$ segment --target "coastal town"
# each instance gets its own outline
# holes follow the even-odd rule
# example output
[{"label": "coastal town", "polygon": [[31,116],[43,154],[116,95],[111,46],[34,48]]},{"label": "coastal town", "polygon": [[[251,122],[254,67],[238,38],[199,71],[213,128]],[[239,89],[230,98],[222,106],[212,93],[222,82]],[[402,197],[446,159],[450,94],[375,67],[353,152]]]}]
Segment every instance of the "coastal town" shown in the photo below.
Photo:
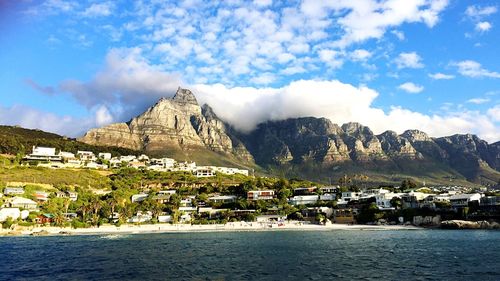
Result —
[{"label": "coastal town", "polygon": [[[237,223],[246,227],[249,223],[262,228],[281,228],[292,223],[296,225],[326,225],[345,224],[382,225],[443,226],[443,221],[468,220],[484,221],[483,228],[496,228],[499,224],[486,222],[500,217],[500,195],[493,190],[478,187],[474,188],[458,186],[433,186],[417,185],[413,180],[404,180],[400,186],[381,186],[362,189],[355,185],[349,185],[345,178],[337,185],[322,185],[305,181],[296,181],[255,176],[247,170],[233,167],[198,166],[193,162],[179,162],[171,158],[150,158],[145,155],[113,156],[106,152],[95,154],[89,151],[78,151],[74,153],[62,151],[56,152],[56,148],[35,146],[30,154],[24,156],[21,165],[27,169],[59,169],[107,171],[115,177],[110,190],[98,190],[82,186],[56,186],[33,182],[29,183],[8,182],[2,187],[0,217],[4,232],[16,229],[50,226],[80,228],[94,228],[109,225],[119,226],[124,225],[233,225]],[[164,181],[159,179],[172,177]]]}]

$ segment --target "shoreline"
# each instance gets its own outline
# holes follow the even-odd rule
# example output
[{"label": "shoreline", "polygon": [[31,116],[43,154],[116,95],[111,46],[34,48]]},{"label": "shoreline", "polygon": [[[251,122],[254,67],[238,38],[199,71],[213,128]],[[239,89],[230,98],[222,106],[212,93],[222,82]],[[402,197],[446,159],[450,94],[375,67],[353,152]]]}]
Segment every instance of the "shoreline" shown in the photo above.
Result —
[{"label": "shoreline", "polygon": [[422,230],[426,228],[413,226],[391,225],[361,225],[331,224],[321,225],[296,222],[289,222],[278,225],[278,224],[250,222],[235,222],[224,224],[193,225],[187,224],[151,224],[135,225],[125,224],[118,227],[111,225],[104,225],[100,227],[87,228],[55,227],[51,226],[41,227],[26,227],[25,229],[19,228],[12,230],[0,229],[0,237],[31,236],[56,236],[91,235],[136,234],[173,233],[221,232],[242,232],[265,231],[321,231],[344,230],[375,230],[379,231],[390,230]]}]

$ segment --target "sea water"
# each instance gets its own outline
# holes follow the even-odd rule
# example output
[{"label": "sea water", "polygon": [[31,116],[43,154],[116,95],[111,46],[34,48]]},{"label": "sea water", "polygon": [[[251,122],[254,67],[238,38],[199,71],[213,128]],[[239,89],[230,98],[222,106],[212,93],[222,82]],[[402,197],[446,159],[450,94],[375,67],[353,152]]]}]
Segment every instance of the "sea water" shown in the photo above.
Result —
[{"label": "sea water", "polygon": [[385,231],[315,231],[216,232],[206,233],[177,233],[118,235],[32,237],[0,237],[0,280],[354,280],[500,280],[500,231],[409,230]]}]

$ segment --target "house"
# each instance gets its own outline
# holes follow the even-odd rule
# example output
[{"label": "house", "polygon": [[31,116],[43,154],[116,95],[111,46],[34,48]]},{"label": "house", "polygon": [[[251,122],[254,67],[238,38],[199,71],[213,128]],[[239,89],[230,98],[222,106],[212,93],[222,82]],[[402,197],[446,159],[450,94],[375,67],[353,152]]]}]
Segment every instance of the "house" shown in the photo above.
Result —
[{"label": "house", "polygon": [[335,201],[336,199],[336,194],[328,193],[327,194],[323,194],[319,196],[319,200],[322,201]]},{"label": "house", "polygon": [[402,207],[405,208],[419,208],[420,206],[420,202],[424,200],[425,198],[429,196],[429,194],[419,192],[415,192],[411,192],[402,194],[401,198],[402,200]]},{"label": "house", "polygon": [[38,224],[44,224],[48,223],[49,224],[53,222],[53,220],[54,216],[51,214],[46,213],[39,215],[35,218],[35,222]]},{"label": "house", "polygon": [[134,216],[128,220],[128,222],[133,223],[139,223],[148,222],[152,220],[152,213],[148,211],[149,212],[144,212],[138,211],[135,216]]},{"label": "house", "polygon": [[73,192],[70,191],[66,192],[68,199],[69,197],[71,201],[77,201],[78,197],[78,193],[77,192]]},{"label": "house", "polygon": [[290,199],[289,202],[292,205],[301,205],[314,204],[318,202],[319,198],[319,196],[317,195],[298,195],[300,196],[295,196]]},{"label": "house", "polygon": [[375,196],[376,202],[375,200],[377,207],[381,210],[393,210],[396,209],[392,206],[391,201],[393,198],[400,197],[404,194],[400,193],[396,193],[389,192],[385,193],[380,193]]},{"label": "house", "polygon": [[141,193],[139,194],[135,194],[131,196],[131,199],[132,203],[137,202],[141,202],[145,200],[146,200],[149,195],[150,194],[145,193]]},{"label": "house", "polygon": [[333,223],[346,224],[352,224],[356,223],[356,219],[357,211],[356,209],[347,208],[343,208],[341,209],[334,209],[333,212]]},{"label": "house", "polygon": [[32,200],[27,198],[21,197],[15,196],[17,197],[10,198],[7,200],[5,204],[7,207],[25,209],[29,210],[33,210],[37,209],[37,204],[36,202]]},{"label": "house", "polygon": [[93,152],[89,151],[77,151],[77,156],[78,156],[80,160],[85,161],[90,161],[92,162],[96,160],[95,154]]},{"label": "house", "polygon": [[214,170],[210,167],[201,166],[196,168],[195,176],[199,178],[202,177],[211,177],[215,176]]},{"label": "house", "polygon": [[316,191],[317,187],[313,186],[314,187],[308,187],[298,188],[294,189],[293,195],[312,195]]},{"label": "house", "polygon": [[140,161],[144,162],[149,161],[149,157],[147,155],[143,154],[142,154],[136,159],[139,161]]},{"label": "house", "polygon": [[146,168],[146,164],[145,163],[138,160],[133,160],[128,163],[128,165],[129,167],[137,169],[142,169]]},{"label": "house", "polygon": [[62,161],[62,157],[56,154],[55,152],[56,148],[45,147],[41,147],[33,146],[32,153],[26,156],[24,159],[28,161]]},{"label": "house", "polygon": [[109,167],[105,164],[99,164],[95,162],[88,162],[85,166],[86,168],[93,169],[106,169]]},{"label": "house", "polygon": [[51,195],[47,192],[41,191],[34,191],[33,196],[36,200],[44,202],[49,200],[49,195]]},{"label": "house", "polygon": [[232,203],[236,202],[237,197],[233,195],[225,195],[223,196],[215,196],[208,198],[209,201],[215,203]]},{"label": "house", "polygon": [[2,222],[6,221],[9,217],[13,220],[16,220],[21,217],[21,212],[19,208],[3,208],[1,209],[0,210],[0,222]]},{"label": "house", "polygon": [[320,190],[323,194],[326,194],[337,193],[338,189],[339,191],[339,186],[324,186],[326,187],[321,187]]},{"label": "house", "polygon": [[8,196],[17,195],[23,195],[24,193],[25,192],[23,187],[5,187],[4,190],[4,195]]},{"label": "house", "polygon": [[256,221],[258,222],[265,223],[279,222],[283,222],[286,220],[286,216],[276,215],[260,215],[256,217]]},{"label": "house", "polygon": [[119,162],[130,162],[136,159],[137,157],[133,155],[128,155],[126,156],[120,156],[119,160],[121,161]]},{"label": "house", "polygon": [[171,215],[159,215],[158,218],[157,217],[159,223],[168,223],[173,221],[173,219]]},{"label": "house", "polygon": [[181,200],[179,206],[182,207],[189,207],[193,206],[192,202],[195,197],[196,196],[189,196],[189,197],[182,199]]},{"label": "house", "polygon": [[468,207],[470,203],[475,202],[479,204],[479,200],[480,201],[482,196],[478,193],[473,193],[475,194],[458,194],[450,196],[450,202],[452,207],[455,208],[459,208]]},{"label": "house", "polygon": [[340,205],[344,205],[350,202],[350,201],[357,200],[362,196],[362,192],[348,191],[344,192],[343,191],[341,197],[338,201],[339,206]]},{"label": "house", "polygon": [[107,160],[111,160],[112,156],[111,153],[99,153],[98,156],[99,159]]},{"label": "house", "polygon": [[58,155],[63,159],[65,160],[72,159],[76,159],[75,154],[70,152],[60,151]]},{"label": "house", "polygon": [[247,194],[247,199],[250,200],[273,200],[271,199],[275,198],[275,192],[272,190],[257,190],[253,191],[248,191]]}]

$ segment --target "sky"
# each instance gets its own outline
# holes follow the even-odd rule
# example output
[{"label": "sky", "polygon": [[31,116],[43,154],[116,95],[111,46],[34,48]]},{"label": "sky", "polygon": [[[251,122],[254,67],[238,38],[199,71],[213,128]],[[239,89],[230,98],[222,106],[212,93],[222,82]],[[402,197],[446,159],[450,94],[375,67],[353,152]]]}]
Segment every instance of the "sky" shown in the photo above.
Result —
[{"label": "sky", "polygon": [[180,1],[142,1],[0,0],[0,124],[36,128],[73,137],[81,136],[88,129],[116,122],[124,122],[139,114],[162,97],[171,97],[179,86],[193,91],[199,102],[211,105],[218,116],[239,130],[246,132],[253,130],[261,122],[304,116],[326,117],[340,125],[347,122],[357,122],[370,127],[377,135],[389,129],[401,133],[408,129],[419,129],[434,137],[456,134],[472,133],[491,143],[500,140],[500,1],[416,0],[389,0],[282,1],[268,0],[241,1],[237,0],[215,1],[190,0]]}]

